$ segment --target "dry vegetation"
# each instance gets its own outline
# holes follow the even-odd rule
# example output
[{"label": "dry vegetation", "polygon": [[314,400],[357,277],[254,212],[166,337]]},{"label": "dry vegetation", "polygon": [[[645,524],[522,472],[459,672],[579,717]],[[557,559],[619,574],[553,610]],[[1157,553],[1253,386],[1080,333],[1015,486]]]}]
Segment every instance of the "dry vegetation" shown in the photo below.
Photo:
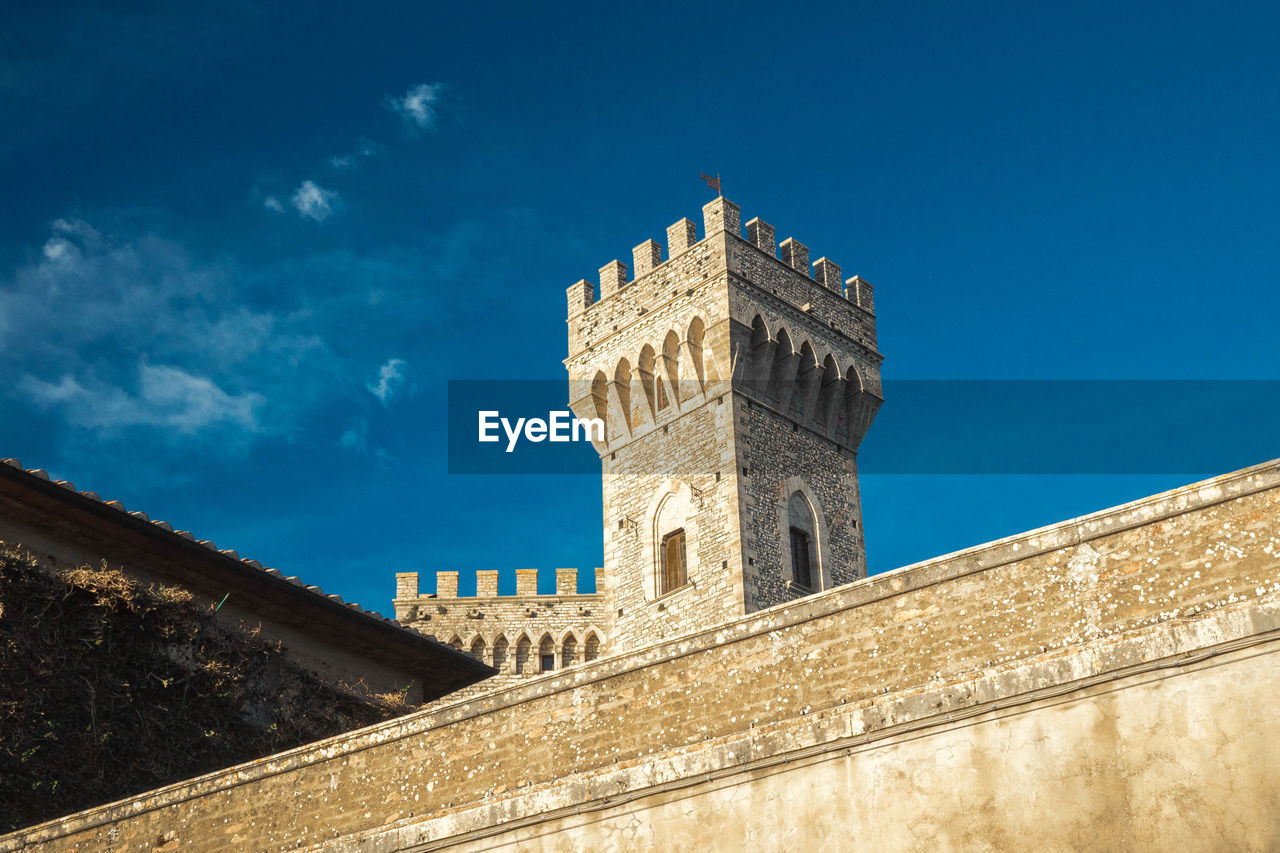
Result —
[{"label": "dry vegetation", "polygon": [[283,658],[279,644],[216,624],[210,607],[199,605],[182,589],[146,586],[115,570],[83,568],[55,574],[0,542],[0,833],[18,828],[397,716],[409,710],[400,694],[372,695],[355,687],[330,683]]}]

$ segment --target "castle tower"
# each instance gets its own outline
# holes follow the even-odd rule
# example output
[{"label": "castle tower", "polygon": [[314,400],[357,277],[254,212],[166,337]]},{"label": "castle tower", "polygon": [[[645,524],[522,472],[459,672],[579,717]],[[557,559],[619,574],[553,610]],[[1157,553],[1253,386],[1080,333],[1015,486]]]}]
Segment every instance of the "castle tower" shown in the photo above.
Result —
[{"label": "castle tower", "polygon": [[634,277],[628,281],[626,264],[614,260],[599,270],[599,288],[584,279],[568,288],[568,359],[571,406],[578,417],[605,419],[606,440],[596,443],[603,471],[604,569],[617,649],[641,646],[864,577],[866,569],[855,452],[882,400],[871,285],[857,277],[841,282],[840,267],[823,257],[810,266],[807,247],[790,238],[775,247],[774,228],[756,218],[747,223],[748,239],[742,239],[739,207],[720,197],[703,208],[704,236],[698,241],[694,223],[684,218],[667,229],[667,261],[658,242],[649,239],[633,250]]}]

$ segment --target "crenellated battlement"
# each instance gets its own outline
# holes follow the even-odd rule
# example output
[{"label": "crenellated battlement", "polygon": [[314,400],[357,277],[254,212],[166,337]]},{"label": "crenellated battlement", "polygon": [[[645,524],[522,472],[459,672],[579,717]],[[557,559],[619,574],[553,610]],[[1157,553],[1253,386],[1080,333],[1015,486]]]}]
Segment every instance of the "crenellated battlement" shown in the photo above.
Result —
[{"label": "crenellated battlement", "polygon": [[613,635],[613,623],[605,595],[603,569],[595,568],[596,593],[578,593],[578,568],[556,568],[556,592],[538,594],[538,569],[517,569],[515,594],[498,593],[498,570],[477,570],[476,596],[459,596],[459,571],[436,571],[436,593],[422,593],[417,572],[402,572],[396,574],[395,612],[405,625],[412,625],[425,635],[467,653],[499,670],[499,675],[478,685],[473,693],[496,689],[544,672],[594,660],[603,652]]},{"label": "crenellated battlement", "polygon": [[870,313],[874,311],[869,285],[857,276],[845,281],[841,280],[841,267],[824,256],[810,264],[809,247],[792,237],[776,242],[774,227],[757,217],[747,222],[745,240],[741,234],[740,207],[721,196],[703,207],[703,240],[698,240],[695,223],[684,217],[666,229],[668,253],[664,262],[662,244],[653,239],[647,239],[632,250],[632,277],[628,277],[628,265],[616,258],[598,270],[598,283],[583,279],[567,288],[568,318],[572,320],[630,286],[638,283],[690,249],[721,233],[752,246],[783,265]]},{"label": "crenellated battlement", "polygon": [[459,572],[455,570],[436,571],[436,593],[421,593],[419,572],[401,572],[396,574],[396,600],[401,601],[422,598],[455,599],[509,598],[534,596],[548,599],[554,596],[575,596],[586,597],[602,595],[604,580],[602,568],[595,568],[596,593],[578,593],[578,568],[555,568],[556,588],[555,593],[539,594],[538,589],[538,569],[516,569],[516,593],[503,595],[498,592],[499,570],[476,570],[476,596],[459,596]]}]

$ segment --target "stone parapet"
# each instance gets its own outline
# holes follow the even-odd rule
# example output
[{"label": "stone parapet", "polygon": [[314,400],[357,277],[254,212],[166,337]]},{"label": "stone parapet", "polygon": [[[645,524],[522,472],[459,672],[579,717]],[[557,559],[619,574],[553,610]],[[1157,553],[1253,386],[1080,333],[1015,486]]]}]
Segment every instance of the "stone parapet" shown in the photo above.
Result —
[{"label": "stone parapet", "polygon": [[[1177,849],[1211,836],[1232,849],[1264,849],[1275,835],[1271,804],[1280,793],[1280,765],[1262,759],[1280,736],[1280,712],[1268,698],[1280,668],[1280,464],[1274,462],[876,576],[696,632],[525,681],[507,690],[419,713],[6,836],[0,850],[151,850],[159,838],[183,850],[336,848],[374,851],[487,843],[496,849],[536,839],[544,847],[608,848],[626,828],[647,827],[641,846],[740,848],[780,831],[775,848],[804,846],[796,829],[873,840],[877,848],[907,847],[911,830],[938,837],[1047,838],[1068,849],[1084,830],[1103,846]],[[919,804],[916,822],[877,805],[878,795]]]}]

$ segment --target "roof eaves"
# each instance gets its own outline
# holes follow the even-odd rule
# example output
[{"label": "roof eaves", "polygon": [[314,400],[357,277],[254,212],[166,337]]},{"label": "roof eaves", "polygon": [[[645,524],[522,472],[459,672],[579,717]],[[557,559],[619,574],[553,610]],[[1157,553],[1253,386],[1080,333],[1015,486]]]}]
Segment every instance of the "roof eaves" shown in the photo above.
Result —
[{"label": "roof eaves", "polygon": [[151,535],[179,540],[186,546],[193,544],[212,552],[211,556],[222,561],[230,570],[238,572],[251,571],[296,588],[307,595],[314,604],[327,609],[342,611],[348,618],[352,616],[402,642],[408,640],[415,645],[428,646],[435,650],[448,651],[465,669],[473,669],[480,678],[497,673],[493,668],[441,642],[432,640],[415,628],[406,626],[375,611],[367,610],[352,602],[345,602],[338,594],[327,594],[318,586],[306,584],[296,576],[285,576],[279,570],[264,566],[258,561],[240,557],[236,550],[220,549],[211,540],[197,540],[190,531],[176,530],[166,521],[150,519],[147,513],[138,510],[130,511],[118,500],[105,501],[93,491],[78,491],[72,482],[61,480],[52,480],[44,469],[24,469],[17,458],[4,458],[0,463],[27,476],[37,488],[54,486],[66,491],[71,500],[83,500],[97,507],[108,508],[119,512],[119,523],[133,526]]}]

